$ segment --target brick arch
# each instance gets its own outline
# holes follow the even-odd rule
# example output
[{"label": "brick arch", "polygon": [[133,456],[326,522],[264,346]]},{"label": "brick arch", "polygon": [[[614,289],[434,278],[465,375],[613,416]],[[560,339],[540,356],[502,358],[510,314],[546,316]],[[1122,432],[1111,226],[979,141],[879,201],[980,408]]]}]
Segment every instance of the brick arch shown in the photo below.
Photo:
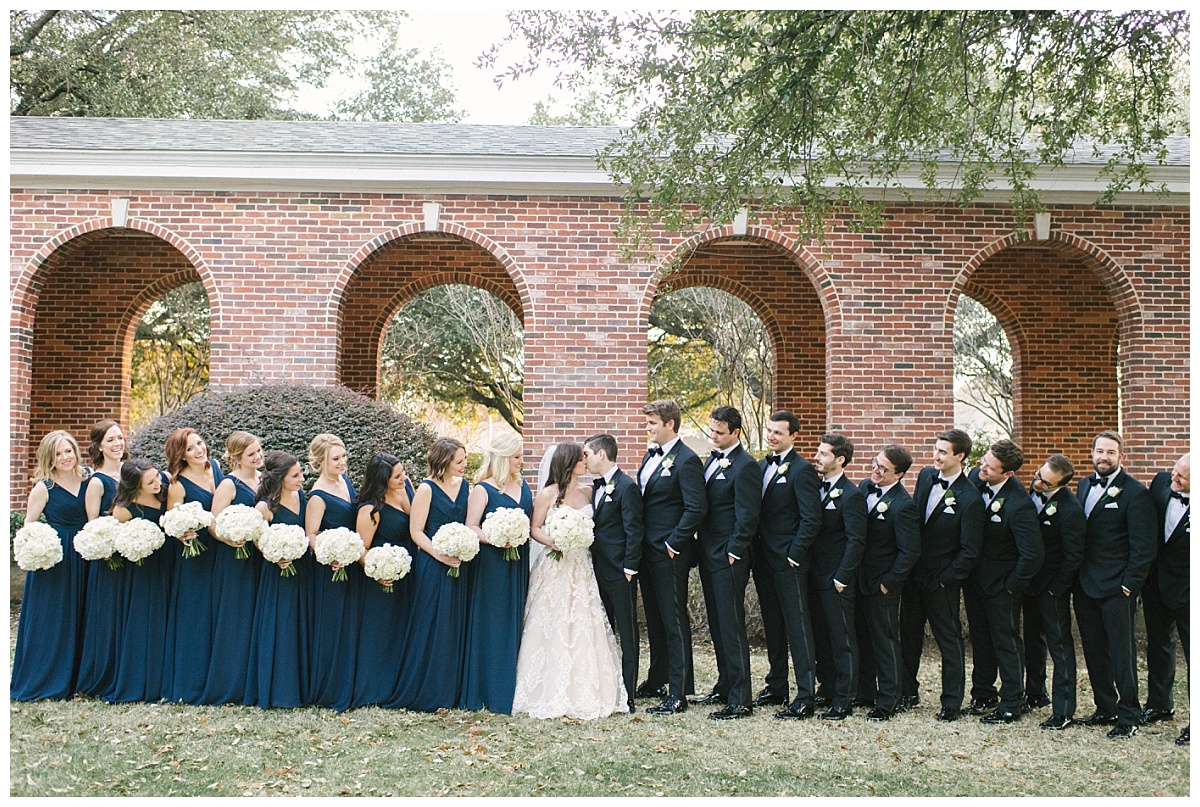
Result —
[{"label": "brick arch", "polygon": [[[973,299],[989,311],[997,320],[1002,328],[1009,343],[1013,359],[1013,396],[1014,404],[1013,419],[1014,441],[1020,444],[1022,439],[1022,412],[1015,402],[1021,399],[1022,359],[1026,349],[1027,339],[1020,320],[1008,304],[990,289],[967,282],[961,293]],[[953,320],[950,324],[950,333],[954,325]]]},{"label": "brick arch", "polygon": [[402,305],[419,293],[439,285],[460,284],[481,288],[503,301],[524,322],[529,300],[514,278],[515,264],[509,259],[507,263],[484,245],[445,228],[435,232],[410,224],[413,229],[402,236],[364,247],[365,257],[356,256],[355,271],[349,275],[337,297],[339,383],[369,395],[378,395],[380,352],[388,323]]}]

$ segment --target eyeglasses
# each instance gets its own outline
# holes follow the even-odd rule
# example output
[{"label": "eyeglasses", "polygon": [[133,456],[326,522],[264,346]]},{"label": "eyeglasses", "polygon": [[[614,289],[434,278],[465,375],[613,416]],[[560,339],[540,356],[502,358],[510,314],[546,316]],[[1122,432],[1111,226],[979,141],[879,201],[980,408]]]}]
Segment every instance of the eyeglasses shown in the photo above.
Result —
[{"label": "eyeglasses", "polygon": [[882,471],[884,473],[893,473],[895,472],[893,468],[887,465],[882,465],[876,460],[872,460],[872,468]]},{"label": "eyeglasses", "polygon": [[1053,489],[1062,486],[1060,485],[1056,485],[1045,479],[1040,473],[1040,469],[1034,472],[1033,477],[1034,481],[1040,483],[1048,488]]}]

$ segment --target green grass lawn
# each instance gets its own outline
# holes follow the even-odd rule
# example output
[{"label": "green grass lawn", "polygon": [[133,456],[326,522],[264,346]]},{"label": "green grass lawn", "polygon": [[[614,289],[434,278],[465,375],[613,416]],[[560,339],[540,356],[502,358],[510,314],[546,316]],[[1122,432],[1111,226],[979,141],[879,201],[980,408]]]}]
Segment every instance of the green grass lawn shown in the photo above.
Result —
[{"label": "green grass lawn", "polygon": [[[1172,743],[1188,719],[1185,670],[1181,662],[1176,687],[1177,721],[1145,727],[1130,742],[1107,741],[1104,729],[1073,727],[1063,732],[1041,731],[1036,725],[1050,713],[1040,709],[1012,726],[988,727],[969,717],[950,725],[935,722],[939,667],[931,641],[922,671],[921,707],[884,724],[866,723],[862,711],[843,723],[777,721],[765,709],[746,720],[721,723],[707,720],[705,707],[670,717],[617,715],[600,721],[548,720],[457,711],[430,715],[369,708],[338,715],[326,709],[268,710],[246,707],[199,707],[143,704],[112,706],[93,700],[10,704],[10,792],[12,796],[329,795],[786,796],[809,795],[970,796],[1137,796],[1190,794],[1189,751]],[[716,675],[710,646],[696,646],[697,688],[706,693]],[[1093,710],[1080,654],[1080,718]],[[758,651],[752,659],[756,689],[761,687],[767,661]]]}]

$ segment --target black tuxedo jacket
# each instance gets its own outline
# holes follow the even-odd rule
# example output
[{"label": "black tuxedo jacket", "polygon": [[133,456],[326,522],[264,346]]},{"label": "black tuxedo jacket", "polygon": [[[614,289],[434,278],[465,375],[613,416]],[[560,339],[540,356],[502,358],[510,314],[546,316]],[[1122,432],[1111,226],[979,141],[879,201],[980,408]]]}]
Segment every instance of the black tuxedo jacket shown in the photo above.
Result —
[{"label": "black tuxedo jacket", "polygon": [[637,572],[641,558],[644,536],[642,496],[638,484],[618,468],[612,478],[613,492],[603,494],[598,505],[594,508],[594,537],[591,549],[594,567],[598,577],[607,580],[624,580],[625,569]]},{"label": "black tuxedo jacket", "polygon": [[[729,566],[729,555],[748,560],[749,544],[758,527],[761,507],[761,475],[757,464],[749,453],[739,444],[730,449],[727,458],[730,466],[715,471],[706,483],[707,513],[698,530],[701,565],[711,572]],[[704,467],[705,474],[715,461],[710,455]]]},{"label": "black tuxedo jacket", "polygon": [[781,567],[790,559],[804,569],[809,562],[808,550],[817,537],[820,526],[820,483],[817,473],[809,461],[799,455],[794,448],[789,450],[778,467],[785,468],[783,473],[777,472],[763,492],[762,481],[769,464],[766,457],[758,462],[758,490],[761,496],[761,511],[758,534],[770,561]]},{"label": "black tuxedo jacket", "polygon": [[[1083,561],[1079,574],[1080,584],[1085,594],[1096,599],[1122,594],[1122,587],[1129,590],[1131,596],[1137,595],[1144,584],[1156,552],[1155,543],[1159,528],[1155,528],[1156,510],[1147,489],[1122,468],[1116,475],[1088,517]],[[1092,486],[1091,474],[1080,480],[1077,495],[1079,503],[1084,507]]]},{"label": "black tuxedo jacket", "polygon": [[[890,593],[897,593],[913,569],[920,554],[920,540],[919,517],[913,500],[901,482],[897,482],[867,514],[865,550],[859,567],[860,592],[864,594],[881,594],[880,585],[885,586]],[[859,489],[865,500],[870,479],[860,482]]]},{"label": "black tuxedo jacket", "polygon": [[834,578],[849,587],[853,587],[866,544],[867,515],[864,495],[843,473],[835,485],[820,500],[821,523],[818,536],[810,548],[810,577],[816,587],[823,590],[832,589]]},{"label": "black tuxedo jacket", "polygon": [[1150,487],[1150,494],[1156,508],[1158,529],[1157,554],[1153,569],[1164,604],[1169,608],[1187,608],[1190,601],[1190,505],[1167,541],[1164,533],[1167,508],[1171,500],[1171,472],[1161,472],[1155,476]]},{"label": "black tuxedo jacket", "polygon": [[946,491],[938,487],[943,499],[935,508],[928,521],[923,518],[930,494],[939,473],[934,467],[923,468],[918,477],[914,502],[921,525],[921,553],[913,572],[913,579],[925,589],[932,591],[947,583],[962,582],[976,565],[981,551],[983,512],[983,502],[978,489],[970,482],[966,473],[961,473]]},{"label": "black tuxedo jacket", "polygon": [[[680,439],[653,472],[642,495],[646,547],[652,554],[666,556],[668,541],[677,553],[685,553],[695,540],[695,534],[706,513],[707,505],[702,465],[696,454]],[[648,452],[643,458],[639,471],[646,463],[649,458]],[[670,459],[670,468],[663,467]]]},{"label": "black tuxedo jacket", "polygon": [[1041,569],[1034,577],[1027,591],[1026,595],[1039,595],[1047,591],[1055,597],[1065,597],[1074,585],[1083,556],[1087,523],[1078,500],[1066,488],[1058,490],[1041,508],[1038,515],[1044,550],[1044,561]]},{"label": "black tuxedo jacket", "polygon": [[[1014,475],[1009,477],[989,504],[985,499],[980,560],[971,576],[977,589],[984,597],[995,596],[1005,590],[1015,596],[1024,596],[1035,574],[1041,569],[1044,558],[1044,548],[1036,510],[1027,491]],[[971,470],[970,481],[981,491],[987,485],[979,479],[978,468]]]}]

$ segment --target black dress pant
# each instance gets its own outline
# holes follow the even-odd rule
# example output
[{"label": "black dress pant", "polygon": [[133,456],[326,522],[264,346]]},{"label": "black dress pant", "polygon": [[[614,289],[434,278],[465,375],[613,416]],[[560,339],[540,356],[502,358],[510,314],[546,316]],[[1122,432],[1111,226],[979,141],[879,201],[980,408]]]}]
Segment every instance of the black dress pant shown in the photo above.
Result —
[{"label": "black dress pant", "polygon": [[1046,659],[1048,651],[1054,665],[1051,693],[1053,713],[1073,718],[1077,707],[1077,672],[1074,639],[1072,634],[1069,596],[1055,597],[1043,590],[1043,593],[1023,597],[1023,633],[1025,656],[1025,693],[1030,697],[1046,696]]},{"label": "black dress pant", "polygon": [[713,691],[724,697],[730,706],[749,706],[751,702],[750,662],[745,617],[745,592],[749,577],[749,560],[743,559],[710,571],[708,566],[700,564],[700,576],[705,598],[706,610],[718,668],[718,679]]},{"label": "black dress pant", "polygon": [[965,695],[965,652],[960,619],[960,584],[955,582],[930,590],[911,579],[906,582],[900,605],[901,650],[904,668],[902,694],[908,696],[919,694],[917,680],[923,647],[927,620],[941,655],[941,705],[946,708],[961,709]]},{"label": "black dress pant", "polygon": [[789,697],[788,643],[782,608],[772,573],[767,562],[766,553],[761,544],[761,540],[756,538],[751,545],[751,569],[758,598],[769,665],[766,680],[766,690],[786,701]]},{"label": "black dress pant", "polygon": [[[999,696],[1000,708],[1015,714],[1020,714],[1024,677],[1024,655],[1019,626],[1020,621],[1021,597],[1016,597],[1005,590],[988,596],[979,595],[979,608],[974,616],[969,616],[973,651],[978,653],[982,644],[984,659],[990,655],[992,667],[997,670],[1000,678]],[[987,643],[977,642],[985,636]],[[977,680],[973,669],[973,683]]]},{"label": "black dress pant", "polygon": [[1076,590],[1074,600],[1075,610],[1087,668],[1097,711],[1107,715],[1115,715],[1120,725],[1137,725],[1140,721],[1140,708],[1133,629],[1136,598],[1122,593],[1102,598],[1092,598],[1081,590]]},{"label": "black dress pant", "polygon": [[608,580],[598,577],[597,581],[601,599],[610,623],[616,633],[621,652],[623,682],[625,686],[629,707],[633,706],[637,680],[640,650],[639,635],[636,613],[636,592],[635,583],[622,578],[615,580]]},{"label": "black dress pant", "polygon": [[972,580],[968,580],[961,590],[968,620],[968,634],[972,650],[971,699],[992,700],[999,698],[996,682],[998,675],[998,667],[983,600]]},{"label": "black dress pant", "polygon": [[1148,691],[1145,706],[1157,710],[1174,710],[1173,692],[1176,670],[1176,631],[1183,648],[1184,656],[1187,663],[1190,689],[1190,625],[1189,606],[1171,608],[1165,605],[1156,580],[1153,575],[1142,592],[1147,641]]},{"label": "black dress pant", "polygon": [[640,584],[647,621],[647,632],[650,645],[650,668],[647,679],[649,685],[656,688],[666,683],[670,697],[682,698],[694,692],[694,686],[688,687],[692,659],[690,627],[687,610],[687,581],[690,570],[688,559],[684,553],[677,554],[674,559],[656,554],[644,556],[643,568],[639,570]]},{"label": "black dress pant", "polygon": [[900,684],[903,671],[899,639],[899,606],[901,595],[897,588],[886,594],[858,594],[856,625],[858,629],[860,660],[859,684],[857,697],[869,699],[874,696],[875,707],[889,713],[895,712],[900,696]]},{"label": "black dress pant", "polygon": [[814,604],[811,617],[816,653],[816,671],[819,684],[818,691],[829,697],[834,707],[849,708],[857,693],[858,665],[858,644],[855,626],[856,599],[854,586],[848,584],[840,594],[835,587],[825,588],[811,587],[810,602]]}]

